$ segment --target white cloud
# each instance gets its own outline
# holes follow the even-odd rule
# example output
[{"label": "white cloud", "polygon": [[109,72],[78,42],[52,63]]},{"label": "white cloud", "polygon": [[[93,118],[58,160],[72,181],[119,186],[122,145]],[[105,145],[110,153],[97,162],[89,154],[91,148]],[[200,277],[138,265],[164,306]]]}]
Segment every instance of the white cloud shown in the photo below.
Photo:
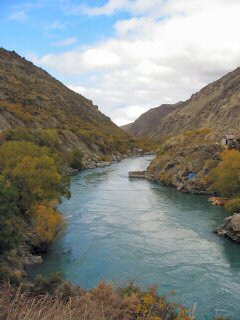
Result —
[{"label": "white cloud", "polygon": [[69,88],[74,91],[82,95],[87,94],[87,89],[81,86],[68,85]]},{"label": "white cloud", "polygon": [[73,38],[69,38],[59,41],[55,42],[54,45],[57,46],[64,47],[72,45],[76,43],[77,42],[77,38],[75,37],[71,37]]},{"label": "white cloud", "polygon": [[9,20],[13,20],[21,22],[25,22],[30,19],[29,18],[31,10],[38,9],[44,7],[46,4],[44,0],[37,0],[39,1],[29,2],[25,2],[18,4],[14,4],[11,8],[12,13],[10,14],[8,18]]},{"label": "white cloud", "polygon": [[10,20],[14,20],[24,22],[28,20],[28,16],[26,12],[27,11],[21,10],[17,11],[16,11],[10,14],[11,15],[7,18]]},{"label": "white cloud", "polygon": [[117,12],[118,11],[128,11],[134,14],[141,14],[152,13],[150,14],[156,13],[156,8],[158,13],[160,11],[159,10],[164,3],[166,1],[162,0],[153,0],[149,1],[143,0],[109,0],[104,6],[100,7],[86,7],[81,9],[86,13],[90,15],[111,15]]},{"label": "white cloud", "polygon": [[120,10],[129,10],[135,17],[118,21],[115,25],[115,36],[91,45],[82,47],[60,54],[50,54],[34,60],[39,64],[57,71],[66,76],[80,76],[85,81],[77,84],[85,89],[84,94],[100,106],[101,110],[112,117],[114,121],[120,124],[132,121],[143,111],[150,107],[154,107],[163,103],[175,102],[185,99],[205,85],[237,67],[240,61],[240,41],[239,37],[240,23],[240,0],[171,0],[167,1],[157,0],[150,1],[142,0],[110,0],[106,5],[100,8],[85,8],[91,15],[104,14],[110,15]]},{"label": "white cloud", "polygon": [[63,23],[57,20],[55,21],[54,21],[50,23],[45,23],[43,24],[43,28],[45,31],[58,30],[62,30],[66,27],[66,23]]},{"label": "white cloud", "polygon": [[[149,1],[143,0],[109,0],[104,6],[98,7],[88,7],[78,6],[78,13],[83,11],[89,15],[111,15],[116,13],[119,11],[126,11],[131,13],[134,15],[140,15],[147,16],[145,15],[157,16],[161,15],[172,16],[177,14],[184,15],[209,10],[209,8],[216,8],[219,6],[236,4],[240,1],[236,0],[153,0]],[[73,5],[72,11],[74,7]]]}]

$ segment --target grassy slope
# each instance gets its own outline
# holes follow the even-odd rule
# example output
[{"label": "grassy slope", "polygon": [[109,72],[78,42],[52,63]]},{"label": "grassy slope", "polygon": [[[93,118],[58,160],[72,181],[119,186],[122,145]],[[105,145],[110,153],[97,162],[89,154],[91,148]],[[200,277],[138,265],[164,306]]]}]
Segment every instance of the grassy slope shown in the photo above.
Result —
[{"label": "grassy slope", "polygon": [[22,126],[33,129],[56,129],[61,139],[62,148],[68,149],[79,148],[86,152],[101,154],[108,154],[112,152],[125,152],[133,147],[134,142],[130,139],[128,135],[118,127],[107,117],[100,112],[96,106],[91,101],[72,91],[47,73],[15,53],[0,49],[0,131],[9,128],[14,128]]}]

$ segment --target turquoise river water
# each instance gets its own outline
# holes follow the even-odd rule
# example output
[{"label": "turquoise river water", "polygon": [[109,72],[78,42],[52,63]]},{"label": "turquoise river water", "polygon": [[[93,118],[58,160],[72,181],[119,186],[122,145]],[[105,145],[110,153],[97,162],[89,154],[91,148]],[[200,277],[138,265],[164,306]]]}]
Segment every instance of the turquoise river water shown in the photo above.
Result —
[{"label": "turquoise river water", "polygon": [[64,200],[60,208],[67,218],[68,224],[66,234],[56,241],[50,251],[44,258],[44,263],[34,267],[30,270],[30,275],[42,274],[47,275],[57,271],[61,271],[65,278],[86,288],[95,287],[102,278],[118,283],[122,283],[128,280],[134,280],[143,287],[158,284],[160,293],[168,294],[173,289],[176,293],[173,299],[191,308],[196,303],[199,319],[212,319],[214,314],[225,314],[235,320],[240,320],[240,245],[217,236],[211,231],[222,223],[227,214],[223,208],[215,207],[209,204],[206,197],[181,193],[172,188],[160,185],[146,180],[128,179],[128,172],[132,170],[144,170],[149,164],[152,157],[148,156],[128,159],[105,168],[84,171],[72,177],[71,189],[72,195],[71,200]]}]

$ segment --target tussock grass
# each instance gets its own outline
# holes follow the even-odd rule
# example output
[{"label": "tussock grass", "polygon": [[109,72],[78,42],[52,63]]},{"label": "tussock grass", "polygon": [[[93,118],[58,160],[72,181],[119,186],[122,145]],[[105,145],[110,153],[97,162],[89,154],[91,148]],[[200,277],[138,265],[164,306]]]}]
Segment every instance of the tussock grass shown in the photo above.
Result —
[{"label": "tussock grass", "polygon": [[126,320],[135,319],[138,300],[136,296],[126,297],[122,297],[112,289],[112,286],[105,283],[101,283],[98,288],[90,291],[84,291],[79,288],[74,292],[69,292],[74,289],[66,284],[58,290],[52,296],[50,293],[40,294],[35,294],[28,292],[22,292],[21,286],[19,289],[15,289],[10,286],[5,286],[1,289],[0,296],[0,320],[85,320],[107,320],[122,319]]},{"label": "tussock grass", "polygon": [[[18,289],[9,284],[2,285],[0,288],[0,320],[198,320],[195,316],[195,306],[191,311],[175,303],[169,302],[167,296],[159,296],[156,287],[151,288],[147,291],[143,291],[131,283],[126,287],[115,289],[112,285],[105,282],[101,282],[98,287],[88,291],[82,289],[67,282],[59,283],[59,278],[55,277],[48,281],[42,278],[37,280],[34,284],[22,284]],[[216,317],[212,320],[224,320],[223,317]]]}]

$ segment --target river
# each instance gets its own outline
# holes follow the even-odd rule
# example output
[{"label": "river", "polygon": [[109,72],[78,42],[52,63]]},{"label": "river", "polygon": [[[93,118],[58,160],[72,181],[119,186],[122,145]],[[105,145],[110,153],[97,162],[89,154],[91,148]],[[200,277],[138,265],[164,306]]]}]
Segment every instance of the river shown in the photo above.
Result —
[{"label": "river", "polygon": [[38,274],[48,275],[59,270],[65,278],[86,288],[95,287],[101,279],[106,279],[115,283],[121,283],[128,280],[134,280],[141,286],[159,285],[159,293],[168,294],[171,290],[175,290],[175,296],[171,298],[191,308],[196,302],[199,319],[211,319],[217,311],[219,315],[223,313],[235,320],[240,319],[240,245],[219,237],[211,231],[222,223],[227,214],[223,208],[215,207],[208,203],[207,197],[181,193],[170,187],[162,186],[146,180],[128,179],[128,172],[132,170],[144,170],[149,164],[152,156],[141,157],[126,159],[109,167],[84,171],[72,177],[71,188],[72,196],[70,200],[64,200],[60,207],[68,222],[68,226],[65,234],[55,242],[49,253],[44,258],[44,263],[34,267],[29,271],[31,276]]}]

